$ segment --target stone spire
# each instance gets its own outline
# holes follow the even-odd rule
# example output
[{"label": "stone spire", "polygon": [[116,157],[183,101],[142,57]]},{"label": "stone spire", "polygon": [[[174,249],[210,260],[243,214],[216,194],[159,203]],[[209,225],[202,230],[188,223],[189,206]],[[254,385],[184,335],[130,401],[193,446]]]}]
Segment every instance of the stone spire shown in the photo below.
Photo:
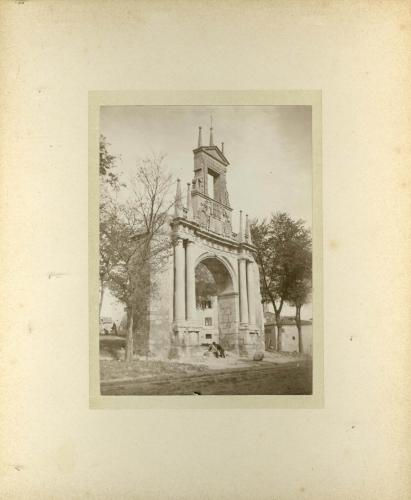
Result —
[{"label": "stone spire", "polygon": [[249,218],[248,214],[246,214],[246,218],[245,235],[245,239],[247,243],[251,244],[251,240],[250,227]]},{"label": "stone spire", "polygon": [[224,155],[224,142],[222,142],[221,145],[221,151]]},{"label": "stone spire", "polygon": [[243,232],[243,213],[241,209],[240,211],[240,216],[239,233],[239,241],[242,242],[243,242],[244,235]]},{"label": "stone spire", "polygon": [[198,148],[202,147],[202,128],[203,127],[199,126],[198,143]]},{"label": "stone spire", "polygon": [[213,139],[213,127],[212,114],[210,117],[211,122],[210,131],[210,140],[209,144],[210,146],[214,146]]},{"label": "stone spire", "polygon": [[181,217],[183,212],[182,202],[181,185],[180,179],[177,179],[177,185],[175,201],[174,207],[175,209],[175,217]]},{"label": "stone spire", "polygon": [[189,220],[192,219],[193,214],[192,207],[191,187],[191,183],[187,183],[187,217]]}]

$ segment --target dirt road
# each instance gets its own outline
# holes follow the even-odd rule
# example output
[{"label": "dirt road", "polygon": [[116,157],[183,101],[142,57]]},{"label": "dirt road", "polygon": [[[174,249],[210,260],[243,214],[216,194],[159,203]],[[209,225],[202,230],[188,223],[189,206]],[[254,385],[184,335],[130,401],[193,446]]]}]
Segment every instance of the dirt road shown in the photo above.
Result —
[{"label": "dirt road", "polygon": [[195,394],[202,395],[249,395],[310,394],[312,390],[312,365],[309,360],[304,361],[285,363],[281,365],[273,365],[265,364],[254,367],[241,368],[226,370],[214,370],[210,373],[191,375],[184,375],[165,378],[147,379],[146,380],[105,382],[101,384],[101,395],[191,395]]}]

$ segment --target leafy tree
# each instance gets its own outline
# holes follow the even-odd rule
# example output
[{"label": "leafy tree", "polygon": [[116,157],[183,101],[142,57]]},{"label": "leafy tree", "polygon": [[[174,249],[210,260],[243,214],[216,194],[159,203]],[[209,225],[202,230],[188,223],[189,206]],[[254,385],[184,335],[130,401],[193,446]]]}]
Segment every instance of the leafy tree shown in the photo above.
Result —
[{"label": "leafy tree", "polygon": [[303,279],[296,281],[295,286],[293,291],[291,289],[289,303],[295,307],[295,319],[298,332],[298,340],[299,352],[302,353],[303,351],[302,336],[301,310],[302,306],[307,302],[310,296],[311,292],[311,280],[307,279]]},{"label": "leafy tree", "polygon": [[312,262],[311,239],[307,234],[307,239],[297,242],[293,249],[293,263],[291,271],[290,287],[288,291],[288,303],[295,307],[295,320],[298,332],[298,337],[299,353],[303,352],[301,321],[301,311],[302,307],[310,298],[312,287]]},{"label": "leafy tree", "polygon": [[[299,261],[300,255],[311,255],[311,238],[310,231],[306,229],[302,220],[295,221],[286,213],[278,212],[273,214],[269,220],[263,220],[262,222],[254,221],[251,226],[252,241],[256,248],[256,259],[260,269],[261,288],[263,301],[268,301],[272,303],[276,320],[277,336],[275,349],[281,350],[281,333],[282,327],[281,314],[284,303],[296,300],[299,304],[301,300],[297,293],[299,287],[297,282],[300,278],[300,271],[301,265]],[[302,304],[298,310],[301,311]]]},{"label": "leafy tree", "polygon": [[109,153],[108,149],[109,145],[105,136],[101,134],[99,144],[99,170],[100,180],[115,189],[119,186],[119,176],[115,171],[117,158]]},{"label": "leafy tree", "polygon": [[105,250],[112,265],[107,276],[107,283],[110,290],[117,299],[125,305],[127,317],[126,359],[131,361],[134,350],[133,333],[133,322],[135,310],[138,303],[137,291],[139,286],[143,289],[147,286],[148,276],[144,248],[144,244],[140,239],[135,237],[140,228],[140,226],[126,206],[112,203],[105,207],[107,211],[107,222],[101,229],[101,238],[104,242]]},{"label": "leafy tree", "polygon": [[99,155],[100,202],[99,206],[100,218],[100,243],[99,248],[100,262],[99,269],[100,287],[99,310],[99,316],[101,315],[101,311],[105,290],[108,284],[108,279],[111,271],[116,263],[114,256],[107,246],[109,240],[107,235],[111,233],[116,224],[116,218],[113,211],[115,200],[120,188],[119,176],[117,172],[117,157],[109,153],[108,149],[109,145],[106,138],[100,134]]}]

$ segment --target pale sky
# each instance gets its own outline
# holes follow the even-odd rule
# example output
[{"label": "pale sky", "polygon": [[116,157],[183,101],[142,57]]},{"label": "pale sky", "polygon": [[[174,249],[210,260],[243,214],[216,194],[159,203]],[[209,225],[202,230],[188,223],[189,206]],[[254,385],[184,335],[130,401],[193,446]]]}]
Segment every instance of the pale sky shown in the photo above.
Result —
[{"label": "pale sky", "polygon": [[[230,164],[227,169],[227,187],[233,212],[233,231],[238,232],[239,210],[261,219],[276,211],[285,211],[294,219],[303,219],[311,228],[312,220],[312,175],[311,106],[279,106],[105,106],[101,108],[100,121],[100,132],[108,139],[110,153],[119,157],[118,168],[128,178],[136,167],[136,159],[161,154],[166,154],[165,163],[173,175],[181,178],[183,190],[193,177],[193,150],[197,147],[198,127],[202,126],[203,145],[209,145],[210,114],[212,115],[214,144],[220,146],[223,141],[225,155]],[[109,310],[114,304],[108,296],[102,311],[102,315],[110,315]],[[311,318],[311,305],[305,305],[302,311],[303,318]],[[283,315],[293,314],[292,310],[284,310]]]},{"label": "pale sky", "polygon": [[208,145],[209,138],[210,116],[213,115],[214,143],[219,146],[224,142],[225,155],[230,163],[227,174],[227,187],[233,212],[233,230],[237,231],[238,211],[241,209],[252,217],[262,218],[277,210],[287,212],[294,218],[302,218],[310,227],[312,223],[311,106],[106,106],[101,108],[101,133],[107,137],[112,155],[120,156],[119,168],[127,176],[135,169],[136,159],[159,154],[166,154],[165,162],[174,175],[181,178],[183,188],[193,179],[193,149],[197,147],[198,126],[203,126],[203,144]]}]

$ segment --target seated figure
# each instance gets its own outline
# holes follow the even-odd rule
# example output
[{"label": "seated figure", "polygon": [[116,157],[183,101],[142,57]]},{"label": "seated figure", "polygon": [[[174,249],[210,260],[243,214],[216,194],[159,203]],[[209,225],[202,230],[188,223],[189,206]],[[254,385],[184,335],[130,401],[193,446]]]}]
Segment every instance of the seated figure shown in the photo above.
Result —
[{"label": "seated figure", "polygon": [[218,358],[220,357],[225,358],[225,352],[221,345],[216,343],[217,342],[212,342],[209,347],[209,351],[210,351]]}]

